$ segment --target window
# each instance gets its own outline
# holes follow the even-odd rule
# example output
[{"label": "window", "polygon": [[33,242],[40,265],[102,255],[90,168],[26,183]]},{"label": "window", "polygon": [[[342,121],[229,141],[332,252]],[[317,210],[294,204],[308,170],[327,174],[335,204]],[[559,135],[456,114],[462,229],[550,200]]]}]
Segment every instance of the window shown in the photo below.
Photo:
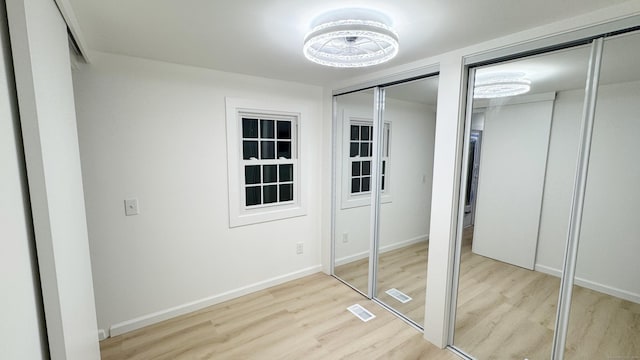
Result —
[{"label": "window", "polygon": [[[371,164],[373,160],[373,129],[372,122],[362,121],[351,121],[350,128],[349,154],[350,182],[350,193],[353,195],[369,193],[371,189]],[[381,175],[381,190],[385,192],[385,186],[386,170],[389,157],[389,146],[390,124],[384,123],[383,146],[382,164]]]},{"label": "window", "polygon": [[294,178],[295,154],[294,130],[296,126],[295,119],[290,117],[278,118],[266,115],[241,114],[242,138],[242,165],[244,169],[244,186],[245,199],[244,204],[247,208],[251,207],[266,206],[273,204],[289,203],[294,201],[294,182],[298,180]]},{"label": "window", "polygon": [[229,222],[231,227],[306,215],[303,177],[300,158],[301,119],[306,111],[293,104],[274,102],[261,102],[226,98],[227,142],[227,160],[229,187]]},{"label": "window", "polygon": [[[373,121],[371,117],[355,112],[345,112],[343,116],[341,136],[342,148],[339,155],[343,162],[340,171],[341,181],[340,185],[341,201],[341,208],[344,209],[370,205],[373,180],[374,146]],[[379,186],[381,190],[381,203],[388,203],[392,201],[390,182],[390,145],[392,133],[392,123],[385,121],[382,128],[382,141],[380,177]]]}]

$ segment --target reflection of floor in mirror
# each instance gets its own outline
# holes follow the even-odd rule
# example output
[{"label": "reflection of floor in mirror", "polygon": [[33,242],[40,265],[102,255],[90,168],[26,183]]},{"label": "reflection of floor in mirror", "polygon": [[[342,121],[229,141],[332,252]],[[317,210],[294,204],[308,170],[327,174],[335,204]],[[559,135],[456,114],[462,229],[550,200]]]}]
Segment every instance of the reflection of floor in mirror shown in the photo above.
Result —
[{"label": "reflection of floor in mirror", "polygon": [[[422,326],[424,319],[424,307],[425,299],[428,246],[428,242],[420,242],[398,249],[382,253],[378,261],[379,267],[378,273],[377,298]],[[368,274],[368,259],[364,259],[339,266],[335,268],[336,275],[353,286],[365,292],[367,288]],[[399,290],[413,299],[406,303],[402,303],[387,294],[386,291],[393,288]]]},{"label": "reflection of floor in mirror", "polygon": [[[426,284],[428,246],[428,242],[420,242],[403,248],[381,254],[379,261],[379,267],[377,283],[377,298],[386,304],[408,317],[422,327],[424,322],[424,311]],[[402,303],[386,293],[386,291],[393,288],[397,289],[413,299],[406,303]]]},{"label": "reflection of floor in mirror", "polygon": [[[465,230],[462,250],[457,315],[454,344],[473,356],[484,359],[546,359],[550,358],[560,279],[540,272],[532,271],[471,253],[472,228]],[[602,359],[640,355],[640,305],[591,290],[576,286],[573,297],[571,318],[565,359]]]},{"label": "reflection of floor in mirror", "polygon": [[[138,330],[102,341],[100,345],[102,360],[147,359],[342,359],[417,359],[452,360],[459,358],[450,351],[440,349],[424,340],[422,334],[373,302],[367,300],[334,278],[323,274],[315,274],[181,316]],[[347,307],[358,303],[377,316],[370,321],[364,323],[348,311]]]},{"label": "reflection of floor in mirror", "polygon": [[355,288],[365,293],[367,292],[368,282],[368,276],[369,262],[368,258],[365,258],[341,265],[335,267],[334,271],[335,275]]}]

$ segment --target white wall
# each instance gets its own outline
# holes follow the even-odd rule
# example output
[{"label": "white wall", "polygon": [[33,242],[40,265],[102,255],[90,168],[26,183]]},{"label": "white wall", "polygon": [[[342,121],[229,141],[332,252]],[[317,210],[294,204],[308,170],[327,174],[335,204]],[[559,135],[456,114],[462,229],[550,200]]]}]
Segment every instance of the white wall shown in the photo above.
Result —
[{"label": "white wall", "polygon": [[[390,123],[391,132],[389,169],[387,186],[388,192],[384,193],[381,207],[380,242],[381,251],[387,251],[416,242],[427,241],[429,230],[432,179],[433,173],[433,148],[435,132],[435,108],[421,103],[400,100],[387,97],[385,106],[384,121]],[[341,264],[368,256],[370,241],[370,206],[344,208],[338,198],[336,213],[336,263]],[[372,118],[373,109],[373,94],[350,94],[338,98],[338,121],[349,121],[349,115]],[[340,166],[337,173],[337,194],[341,199],[344,186],[349,186],[347,168]],[[343,141],[343,127],[339,127],[337,137],[341,145],[336,151],[338,159],[342,159],[342,149],[349,144]],[[343,242],[343,234],[347,234],[349,242]]]},{"label": "white wall", "polygon": [[[640,201],[640,164],[637,160],[638,141],[637,136],[640,132],[640,123],[637,115],[640,111],[640,82],[604,85],[599,88],[583,219],[576,272],[577,284],[591,288],[640,303],[640,266],[636,256],[640,253],[640,230],[637,225],[637,205]],[[582,110],[583,90],[560,92],[557,100],[554,115],[539,242],[535,269],[555,274],[560,273],[566,240],[574,172],[577,160],[579,125]]]},{"label": "white wall", "polygon": [[5,8],[4,0],[0,4],[0,56],[2,63],[0,67],[0,170],[0,237],[2,241],[2,250],[0,254],[0,311],[0,351],[4,359],[47,359],[48,354],[42,309],[42,304],[31,218],[31,210],[29,204],[19,119]]},{"label": "white wall", "polygon": [[[89,233],[99,328],[112,330],[113,335],[293,278],[320,271],[322,136],[322,89],[318,87],[106,54],[95,53],[92,65],[81,65],[74,74],[79,134]],[[311,116],[303,120],[302,156],[309,162],[307,216],[229,229],[225,126],[225,97],[284,101],[307,107]],[[132,197],[139,199],[140,215],[125,217],[123,200]],[[296,255],[296,242],[304,242],[304,254]]]},{"label": "white wall", "polygon": [[429,105],[387,98],[385,109],[385,119],[389,119],[392,125],[391,154],[388,183],[391,191],[392,201],[381,205],[380,220],[380,245],[382,251],[412,242],[428,240],[431,210],[431,193],[433,173],[433,153],[435,133],[436,109]]}]

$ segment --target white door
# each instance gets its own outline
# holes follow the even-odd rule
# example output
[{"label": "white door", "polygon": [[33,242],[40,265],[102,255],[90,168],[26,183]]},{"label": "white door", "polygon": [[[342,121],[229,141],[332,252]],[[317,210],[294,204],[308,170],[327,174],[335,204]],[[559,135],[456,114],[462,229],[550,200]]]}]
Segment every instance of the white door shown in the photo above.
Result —
[{"label": "white door", "polygon": [[97,328],[81,173],[67,33],[67,27],[60,14],[54,0],[7,0],[6,2],[20,115],[37,254],[50,355],[52,359],[87,360],[100,358],[97,333]]},{"label": "white door", "polygon": [[472,250],[475,253],[529,269],[534,269],[540,217],[553,105],[553,101],[549,100],[487,108],[485,117],[478,184],[478,189]]}]

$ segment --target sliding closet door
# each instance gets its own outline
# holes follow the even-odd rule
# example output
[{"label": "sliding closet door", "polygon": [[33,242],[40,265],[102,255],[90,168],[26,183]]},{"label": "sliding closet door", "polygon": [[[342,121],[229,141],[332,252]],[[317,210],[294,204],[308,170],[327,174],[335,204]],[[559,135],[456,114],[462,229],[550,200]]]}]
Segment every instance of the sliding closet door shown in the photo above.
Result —
[{"label": "sliding closet door", "polygon": [[380,235],[377,249],[376,288],[374,296],[379,300],[422,328],[424,321],[429,225],[430,221],[431,195],[438,76],[432,77],[384,88],[384,105],[380,164],[381,174]]},{"label": "sliding closet door", "polygon": [[[472,69],[473,98],[467,99],[471,104],[467,120],[465,153],[467,157],[462,168],[460,218],[465,210],[475,211],[474,221],[463,228],[462,219],[459,226],[458,254],[459,258],[457,299],[453,345],[476,358],[513,359],[547,359],[551,354],[557,306],[577,158],[581,120],[590,50],[590,46],[586,45]],[[465,195],[471,194],[467,173],[471,169],[469,151],[472,131],[475,135],[474,141],[480,141],[475,209],[465,209]]]},{"label": "sliding closet door", "polygon": [[640,68],[637,63],[640,52],[640,33],[636,32],[605,39],[598,90],[581,228],[565,355],[565,359],[637,359],[640,355],[640,208],[640,161],[638,161],[640,128]]},{"label": "sliding closet door", "polygon": [[[6,0],[21,126],[32,215],[50,356],[54,359],[100,359],[93,286],[86,221],[71,72],[67,28],[54,0]],[[0,349],[0,357],[4,357],[3,349]]]},{"label": "sliding closet door", "polygon": [[375,105],[373,88],[335,97],[334,169],[335,173],[334,198],[334,275],[369,297],[370,258],[372,238],[372,176],[373,152],[377,143],[373,138]]}]

